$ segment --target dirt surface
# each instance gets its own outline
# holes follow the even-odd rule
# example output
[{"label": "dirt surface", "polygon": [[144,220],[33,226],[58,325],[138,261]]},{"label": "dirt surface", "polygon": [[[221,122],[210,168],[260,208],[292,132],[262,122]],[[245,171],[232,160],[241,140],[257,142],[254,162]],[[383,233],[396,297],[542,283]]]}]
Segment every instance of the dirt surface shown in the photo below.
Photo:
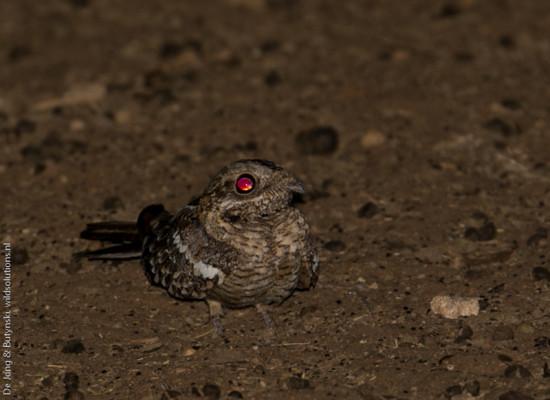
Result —
[{"label": "dirt surface", "polygon": [[[3,357],[2,376],[11,360],[11,396],[23,399],[168,399],[172,398],[365,399],[550,399],[550,273],[548,263],[550,212],[550,3],[543,1],[396,1],[240,0],[192,1],[21,0],[0,2],[0,145],[1,240],[11,245],[11,306],[1,311],[11,311],[10,358]],[[309,191],[297,205],[307,216],[320,245],[321,275],[316,289],[295,294],[271,313],[279,328],[270,333],[254,309],[230,311],[225,315],[225,339],[213,334],[205,303],[177,301],[148,283],[138,262],[108,263],[72,260],[72,253],[100,245],[78,239],[87,221],[133,220],[144,206],[158,202],[175,211],[201,192],[212,175],[229,162],[248,157],[272,159],[296,173]],[[450,320],[430,311],[430,301],[439,294],[479,299],[479,314]]]}]

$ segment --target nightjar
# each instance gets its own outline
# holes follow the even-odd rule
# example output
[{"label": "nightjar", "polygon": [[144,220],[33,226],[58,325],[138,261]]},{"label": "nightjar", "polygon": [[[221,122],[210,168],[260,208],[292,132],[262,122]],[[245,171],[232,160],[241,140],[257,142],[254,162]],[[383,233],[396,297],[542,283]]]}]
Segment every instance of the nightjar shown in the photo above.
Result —
[{"label": "nightjar", "polygon": [[89,224],[80,237],[122,243],[114,247],[83,253],[91,259],[126,259],[140,257],[146,273],[152,283],[164,288],[174,297],[181,299],[204,299],[208,303],[212,320],[217,333],[222,333],[222,307],[233,308],[255,306],[263,316],[268,327],[275,327],[267,312],[268,305],[281,303],[297,289],[308,289],[316,284],[318,273],[318,256],[309,226],[303,214],[291,205],[293,194],[304,192],[300,182],[289,172],[271,161],[248,159],[230,163],[213,177],[202,195],[173,215],[167,212],[162,205],[147,206],[140,214],[137,223],[107,222]]}]

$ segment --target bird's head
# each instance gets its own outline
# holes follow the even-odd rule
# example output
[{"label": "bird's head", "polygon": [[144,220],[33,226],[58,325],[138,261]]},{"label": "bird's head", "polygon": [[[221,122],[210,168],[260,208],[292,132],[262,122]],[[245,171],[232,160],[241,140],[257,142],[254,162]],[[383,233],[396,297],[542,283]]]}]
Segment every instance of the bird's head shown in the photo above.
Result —
[{"label": "bird's head", "polygon": [[216,220],[230,223],[249,220],[272,215],[289,206],[294,193],[303,193],[304,189],[295,176],[280,166],[270,161],[253,159],[248,159],[234,162],[226,166],[213,177],[200,199],[199,206],[199,214],[204,219]]}]

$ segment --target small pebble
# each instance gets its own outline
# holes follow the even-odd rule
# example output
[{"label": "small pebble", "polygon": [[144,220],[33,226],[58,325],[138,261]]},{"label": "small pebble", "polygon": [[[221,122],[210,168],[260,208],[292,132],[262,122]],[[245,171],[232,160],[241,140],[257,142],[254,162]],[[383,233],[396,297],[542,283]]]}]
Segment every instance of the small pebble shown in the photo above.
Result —
[{"label": "small pebble", "polygon": [[303,307],[302,308],[299,314],[301,316],[303,316],[307,314],[312,313],[318,310],[318,307],[315,305],[312,305]]},{"label": "small pebble", "polygon": [[550,340],[548,337],[544,336],[540,336],[540,337],[535,338],[535,347],[550,347]]},{"label": "small pebble", "polygon": [[522,334],[529,335],[531,335],[535,333],[536,331],[535,327],[532,324],[528,323],[522,323],[518,325],[516,330]]},{"label": "small pebble", "polygon": [[386,136],[378,130],[372,129],[367,132],[361,139],[361,145],[363,149],[369,149],[377,147],[383,144],[386,140]]},{"label": "small pebble", "polygon": [[439,263],[443,263],[447,260],[447,256],[443,252],[441,248],[433,246],[434,247],[422,247],[415,252],[415,257],[421,261],[434,264]]},{"label": "small pebble", "polygon": [[41,382],[41,385],[46,388],[48,388],[52,387],[54,383],[53,381],[53,377],[52,376],[48,376],[44,378],[43,378]]},{"label": "small pebble", "polygon": [[469,227],[465,230],[464,237],[472,241],[488,241],[494,239],[496,236],[496,228],[494,224],[488,221],[486,224],[479,228]]},{"label": "small pebble", "polygon": [[29,260],[29,256],[28,251],[24,248],[16,248],[14,247],[12,251],[11,257],[11,261],[12,265],[21,265],[26,264]]},{"label": "small pebble", "polygon": [[223,49],[213,56],[214,61],[225,66],[229,68],[235,68],[240,66],[242,61],[239,56],[228,49]]},{"label": "small pebble", "polygon": [[534,400],[534,398],[530,396],[520,392],[513,390],[508,392],[507,392],[499,396],[499,400]]},{"label": "small pebble", "polygon": [[88,6],[90,4],[90,0],[69,0],[69,3],[73,5],[76,8],[84,8]]},{"label": "small pebble", "polygon": [[67,372],[64,376],[63,381],[65,385],[65,388],[67,391],[72,390],[77,390],[79,385],[79,377],[76,373],[72,372]]},{"label": "small pebble", "polygon": [[299,151],[305,154],[320,155],[326,155],[334,153],[338,146],[338,133],[334,128],[327,126],[320,126],[322,127],[317,127],[307,130],[299,132],[295,139],[296,145]]},{"label": "small pebble", "polygon": [[479,314],[480,307],[478,298],[469,298],[445,296],[435,296],[430,303],[430,308],[435,314],[439,314],[446,318],[452,319],[456,319],[462,316],[469,316],[473,315],[475,316]]},{"label": "small pebble", "polygon": [[531,247],[536,247],[538,246],[540,241],[548,238],[548,229],[541,227],[539,227],[534,234],[527,239],[526,244]]},{"label": "small pebble", "polygon": [[440,11],[439,16],[441,18],[452,18],[458,16],[461,12],[461,10],[457,4],[452,3],[448,3],[443,5]]},{"label": "small pebble", "polygon": [[488,275],[487,271],[483,269],[480,270],[468,269],[464,275],[466,280],[474,280],[481,279]]},{"label": "small pebble", "polygon": [[11,62],[16,62],[32,54],[31,49],[28,45],[16,45],[11,48],[8,53],[8,60]]},{"label": "small pebble", "polygon": [[69,129],[72,131],[81,131],[85,129],[86,128],[86,124],[83,120],[79,119],[74,119],[70,121]]},{"label": "small pebble", "polygon": [[196,350],[191,348],[192,349],[189,349],[185,350],[184,355],[185,356],[187,357],[190,356],[194,355],[196,352]]},{"label": "small pebble", "polygon": [[195,385],[191,386],[191,395],[194,397],[201,397],[201,394],[199,390]]},{"label": "small pebble", "polygon": [[171,59],[175,58],[179,55],[180,55],[183,49],[183,44],[168,40],[162,44],[159,50],[159,58],[164,59]]},{"label": "small pebble", "polygon": [[61,350],[62,353],[69,354],[79,354],[85,351],[85,347],[80,339],[74,339],[67,341],[63,348]]},{"label": "small pebble", "polygon": [[488,291],[488,293],[492,294],[496,294],[500,293],[504,290],[505,286],[505,283],[502,283],[495,286]]},{"label": "small pebble", "polygon": [[300,377],[294,376],[289,378],[286,381],[288,388],[296,390],[306,389],[310,387],[310,385],[309,381]]},{"label": "small pebble", "polygon": [[256,365],[253,369],[254,373],[261,375],[265,375],[267,373],[262,365]]},{"label": "small pebble", "polygon": [[23,160],[30,162],[39,163],[44,161],[47,157],[44,153],[41,147],[33,144],[30,144],[23,147],[20,151],[21,157],[22,155]]},{"label": "small pebble", "polygon": [[507,378],[528,378],[532,377],[532,375],[528,369],[520,365],[512,365],[508,367],[507,367],[503,375]]},{"label": "small pebble", "polygon": [[502,35],[499,39],[499,45],[506,49],[511,49],[515,48],[516,44],[514,39],[512,36],[508,35]]},{"label": "small pebble", "polygon": [[510,110],[519,110],[521,107],[521,105],[519,101],[515,99],[510,99],[504,99],[501,101],[501,105],[506,108]]},{"label": "small pebble", "polygon": [[121,199],[117,196],[110,196],[106,198],[105,198],[102,205],[103,209],[107,211],[114,211],[118,209],[124,209],[124,204]]},{"label": "small pebble", "polygon": [[117,344],[113,344],[111,347],[111,355],[119,354],[123,352],[124,352],[124,348],[121,345]]},{"label": "small pebble", "polygon": [[267,40],[260,45],[260,49],[262,53],[271,53],[279,49],[281,45],[281,43],[277,40]]},{"label": "small pebble", "polygon": [[138,347],[140,347],[140,351],[144,353],[150,353],[159,350],[164,345],[158,339],[158,337],[154,337],[147,341],[148,342],[143,343]]},{"label": "small pebble", "polygon": [[74,106],[83,104],[87,104],[99,102],[104,98],[107,93],[107,89],[106,86],[100,83],[88,83],[86,84],[77,84],[64,93],[61,97],[53,98],[40,101],[34,105],[34,110],[41,111],[51,110],[55,108],[62,107]]},{"label": "small pebble", "polygon": [[125,124],[129,122],[131,122],[132,116],[131,112],[127,110],[120,110],[115,113],[114,118],[117,124]]},{"label": "small pebble", "polygon": [[532,271],[532,275],[534,280],[536,281],[545,280],[550,281],[550,272],[547,268],[543,267],[534,267]]},{"label": "small pebble", "polygon": [[173,399],[181,398],[182,393],[180,391],[168,389],[163,394],[166,398]]},{"label": "small pebble", "polygon": [[461,343],[472,338],[473,336],[473,331],[471,327],[465,324],[460,324],[459,329],[458,335],[455,340],[455,343]]},{"label": "small pebble", "polygon": [[359,218],[364,218],[368,219],[379,213],[379,209],[377,205],[370,201],[365,204],[358,210],[357,214]]},{"label": "small pebble", "polygon": [[514,333],[513,329],[509,326],[497,326],[492,335],[492,340],[495,341],[506,341],[513,340],[515,336]]},{"label": "small pebble", "polygon": [[501,133],[504,137],[508,137],[512,135],[520,133],[518,126],[514,127],[500,118],[493,118],[484,124],[484,128],[492,131]]},{"label": "small pebble", "polygon": [[82,262],[76,258],[74,256],[69,263],[63,262],[59,264],[59,267],[64,270],[70,275],[74,274],[78,272],[82,269]]},{"label": "small pebble", "polygon": [[63,399],[66,400],[82,400],[85,398],[84,397],[83,393],[77,390],[68,390],[64,395]]},{"label": "small pebble", "polygon": [[458,395],[462,394],[463,390],[463,387],[460,385],[452,385],[454,386],[447,387],[444,393],[444,396],[449,398]]},{"label": "small pebble", "polygon": [[219,387],[217,385],[209,383],[206,383],[203,387],[202,391],[204,396],[210,399],[219,399],[221,395],[221,391]]},{"label": "small pebble", "polygon": [[454,54],[454,58],[457,62],[464,63],[468,63],[472,62],[475,58],[474,54],[468,51],[459,51],[455,53]]},{"label": "small pebble", "polygon": [[280,74],[276,71],[271,71],[265,76],[264,81],[267,86],[272,87],[277,85],[281,83],[282,80]]},{"label": "small pebble", "polygon": [[479,300],[479,304],[480,310],[484,310],[488,308],[489,307],[489,303],[487,299],[482,297]]},{"label": "small pebble", "polygon": [[476,380],[475,380],[465,384],[464,387],[468,393],[475,397],[479,396],[480,390],[480,383]]},{"label": "small pebble", "polygon": [[474,400],[474,397],[468,393],[462,392],[464,393],[462,393],[458,395],[453,396],[449,399],[454,400]]},{"label": "small pebble", "polygon": [[332,252],[341,252],[345,250],[346,248],[345,244],[341,241],[337,240],[333,240],[324,244],[324,248]]},{"label": "small pebble", "polygon": [[36,123],[30,120],[26,119],[21,119],[16,125],[14,129],[14,130],[17,135],[21,134],[32,133],[35,131],[36,127]]}]

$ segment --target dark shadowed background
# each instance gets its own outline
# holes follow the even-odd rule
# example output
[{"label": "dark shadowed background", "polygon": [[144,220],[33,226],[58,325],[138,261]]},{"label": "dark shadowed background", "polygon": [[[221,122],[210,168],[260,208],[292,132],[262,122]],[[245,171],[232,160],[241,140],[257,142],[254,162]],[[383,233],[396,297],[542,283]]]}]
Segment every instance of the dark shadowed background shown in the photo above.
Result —
[{"label": "dark shadowed background", "polygon": [[[12,245],[12,395],[22,399],[169,399],[173,398],[316,399],[550,399],[550,338],[548,243],[550,195],[550,3],[543,1],[420,1],[222,0],[196,1],[21,0],[0,2],[0,239]],[[78,238],[87,221],[133,220],[145,205],[161,202],[175,211],[201,192],[212,175],[230,161],[250,157],[270,158],[296,173],[308,191],[297,206],[307,215],[320,247],[321,277],[315,290],[297,293],[272,313],[279,327],[271,338],[254,309],[231,311],[225,316],[226,339],[213,335],[204,303],[177,301],[148,283],[138,263],[107,263],[72,260],[72,253],[96,246]],[[451,320],[430,312],[430,301],[436,294],[481,298],[480,315]]]}]

